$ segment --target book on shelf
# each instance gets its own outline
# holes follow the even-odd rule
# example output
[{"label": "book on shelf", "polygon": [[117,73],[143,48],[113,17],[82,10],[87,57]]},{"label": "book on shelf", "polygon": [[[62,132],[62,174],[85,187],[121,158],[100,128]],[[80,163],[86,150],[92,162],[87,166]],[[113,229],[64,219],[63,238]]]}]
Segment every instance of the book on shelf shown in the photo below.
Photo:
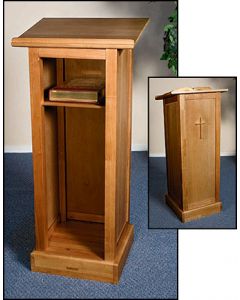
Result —
[{"label": "book on shelf", "polygon": [[69,81],[66,81],[62,84],[54,87],[49,90],[49,100],[52,101],[77,102],[88,103],[93,103],[103,105],[105,100],[105,87],[103,79],[97,78],[76,78]]}]

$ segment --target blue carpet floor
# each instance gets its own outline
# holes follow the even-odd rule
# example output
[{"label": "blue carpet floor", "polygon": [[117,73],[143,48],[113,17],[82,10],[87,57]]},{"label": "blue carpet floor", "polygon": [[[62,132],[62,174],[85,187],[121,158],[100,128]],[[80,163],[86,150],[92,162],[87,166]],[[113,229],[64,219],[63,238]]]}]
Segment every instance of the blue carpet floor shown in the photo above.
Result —
[{"label": "blue carpet floor", "polygon": [[177,298],[177,232],[173,230],[148,230],[147,189],[147,152],[133,152],[132,157],[131,205],[131,223],[135,225],[135,237],[133,246],[123,271],[119,286],[92,281],[74,279],[65,277],[31,272],[29,257],[34,245],[33,189],[32,170],[32,159],[30,154],[5,154],[5,182],[4,215],[5,219],[4,234],[5,239],[4,246],[4,274],[5,298]]},{"label": "blue carpet floor", "polygon": [[235,156],[221,157],[221,180],[220,197],[222,201],[223,209],[220,214],[213,215],[211,216],[185,223],[182,223],[165,203],[165,195],[167,190],[166,167],[166,162],[165,158],[149,158],[149,228],[223,228],[236,228],[236,160]]}]

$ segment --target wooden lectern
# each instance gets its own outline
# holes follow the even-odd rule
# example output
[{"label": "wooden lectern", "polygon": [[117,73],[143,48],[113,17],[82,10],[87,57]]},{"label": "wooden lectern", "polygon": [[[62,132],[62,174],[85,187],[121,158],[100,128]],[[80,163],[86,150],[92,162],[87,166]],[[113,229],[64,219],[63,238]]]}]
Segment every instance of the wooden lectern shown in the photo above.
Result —
[{"label": "wooden lectern", "polygon": [[228,91],[224,89],[215,90],[211,89],[197,89],[190,91],[184,91],[178,90],[170,92],[160,96],[156,96],[155,100],[163,100],[164,109],[165,139],[167,167],[168,192],[166,196],[166,202],[174,211],[183,223],[184,222],[220,212],[221,208],[220,194],[220,137],[221,103],[221,92]]},{"label": "wooden lectern", "polygon": [[[104,19],[44,18],[20,36],[12,39],[12,46],[29,47],[30,82],[34,179],[35,234],[36,240],[35,250],[31,254],[31,269],[35,271],[117,283],[133,240],[133,225],[129,224],[130,161],[131,139],[132,50],[149,19],[142,18],[130,19]],[[106,96],[105,107],[96,104],[65,102],[51,102],[48,98],[49,88],[64,81],[76,78],[90,78],[97,77],[104,79]]]}]

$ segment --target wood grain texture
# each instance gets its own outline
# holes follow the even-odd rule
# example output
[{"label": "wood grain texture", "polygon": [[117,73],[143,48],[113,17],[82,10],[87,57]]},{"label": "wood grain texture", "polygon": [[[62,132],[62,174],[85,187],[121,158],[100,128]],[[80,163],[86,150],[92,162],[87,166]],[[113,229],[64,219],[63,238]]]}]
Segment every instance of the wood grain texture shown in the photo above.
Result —
[{"label": "wood grain texture", "polygon": [[[65,111],[64,107],[57,107],[57,119],[58,125],[57,123],[58,141],[58,163],[59,193],[59,209],[61,222],[66,222],[66,167],[65,158],[66,160],[65,154],[66,150],[65,145]],[[61,85],[64,81],[64,59],[59,59],[59,57],[56,61],[56,69],[57,85]]]},{"label": "wood grain texture", "polygon": [[55,59],[51,59],[47,58],[42,61],[43,65],[43,86],[44,90],[49,88],[55,85],[56,85],[56,61]]},{"label": "wood grain texture", "polygon": [[[83,225],[71,225],[68,227],[62,224],[57,228],[55,230],[50,241],[50,245],[47,251],[33,251],[31,254],[31,270],[35,272],[42,272],[67,276],[83,279],[103,281],[103,282],[118,283],[120,278],[121,273],[133,240],[133,226],[127,224],[118,245],[117,249],[116,258],[112,263],[101,258],[102,252],[99,246],[102,242],[97,239],[103,232],[103,224],[95,224],[92,228],[89,237],[83,233],[89,233],[89,227],[81,231],[83,234],[80,239],[77,233],[79,229],[78,227],[84,225],[85,222],[79,222]],[[90,243],[90,239],[94,241],[94,246]],[[59,241],[63,238],[63,242]],[[70,251],[72,255],[68,255]],[[89,243],[89,247],[86,245]],[[101,232],[97,234],[100,230]]]},{"label": "wood grain texture", "polygon": [[127,187],[126,185],[127,192],[126,190],[127,198],[127,205],[126,210],[127,220],[129,223],[130,217],[130,191],[131,171],[131,154],[132,134],[132,93],[133,73],[133,50],[129,49],[128,51],[127,66],[127,72],[126,76],[128,77],[127,82],[128,80],[128,84],[127,86],[128,90],[127,94],[128,102],[128,118],[127,123],[128,121],[127,131],[126,135],[127,134],[128,138],[126,146],[128,153],[126,160],[126,169],[127,169],[126,173],[126,177]]},{"label": "wood grain texture", "polygon": [[180,143],[181,151],[180,149],[181,157],[181,166],[180,164],[181,172],[181,176],[182,180],[181,185],[181,195],[182,199],[180,209],[187,210],[188,203],[184,200],[187,195],[187,186],[185,183],[184,177],[183,177],[186,171],[186,164],[185,164],[187,152],[186,151],[186,122],[185,117],[186,119],[185,108],[185,99],[184,95],[179,95],[175,97],[177,97],[179,102],[179,106],[180,110],[179,109],[180,115]]},{"label": "wood grain texture", "polygon": [[[76,103],[77,105],[73,106],[66,104],[66,127],[67,159],[67,199],[68,203],[67,208],[67,212],[78,214],[100,215],[104,216],[104,168],[105,114],[105,108],[101,106],[92,104],[86,104]],[[96,77],[105,79],[105,62],[101,60],[83,60],[65,59],[65,79],[69,80],[80,77],[85,78]]]},{"label": "wood grain texture", "polygon": [[57,107],[57,112],[58,126],[57,130],[58,134],[58,160],[59,192],[59,206],[60,210],[61,222],[65,222],[66,220],[66,147],[65,138],[66,134],[65,129],[65,109],[62,107]]},{"label": "wood grain texture", "polygon": [[182,207],[182,180],[181,157],[181,149],[180,126],[180,106],[178,98],[174,96],[164,101],[164,111],[165,133],[165,144],[167,156],[167,174],[168,190],[172,198],[177,204],[178,202],[179,207]]},{"label": "wood grain texture", "polygon": [[42,105],[48,107],[62,107],[62,108],[66,107],[73,108],[85,108],[105,110],[103,109],[105,108],[97,104],[83,103],[74,102],[76,103],[70,102],[58,102],[56,101],[52,102],[48,100],[46,100],[42,102]]},{"label": "wood grain texture", "polygon": [[220,122],[221,118],[220,99],[220,92],[214,94],[212,91],[208,93],[181,94],[169,97],[168,93],[164,101],[165,141],[166,145],[167,163],[168,193],[165,198],[168,204],[175,212],[182,221],[191,220],[221,211],[221,205],[219,197],[220,187]]},{"label": "wood grain texture", "polygon": [[144,29],[148,21],[148,18],[77,18],[44,18],[37,23],[17,38],[12,38],[12,46],[35,47],[50,47],[87,48],[133,48],[141,33]]},{"label": "wood grain texture", "polygon": [[[133,226],[129,224],[131,127],[132,60],[132,50],[148,20],[143,19],[43,19],[20,37],[12,40],[13,46],[31,46],[40,48],[30,48],[29,54],[31,87],[31,97],[33,132],[33,153],[34,163],[36,248],[31,255],[31,270],[82,278],[117,283],[121,273],[133,240]],[[106,106],[78,103],[49,102],[47,92],[50,87],[78,77],[85,78],[100,78],[105,82],[106,96]]]},{"label": "wood grain texture", "polygon": [[62,254],[68,256],[79,257],[98,260],[103,260],[104,256],[104,225],[99,223],[95,223],[74,221],[69,221],[65,223],[57,224],[54,230],[49,238],[49,242],[46,251],[57,254]]},{"label": "wood grain texture", "polygon": [[105,259],[108,261],[113,261],[115,257],[116,251],[116,183],[116,173],[117,151],[117,49],[107,49],[106,52],[106,109],[105,126],[106,130],[105,135]]},{"label": "wood grain texture", "polygon": [[82,257],[70,257],[65,255],[46,252],[34,251],[31,256],[31,270],[35,272],[42,272],[72,277],[83,279],[91,280],[95,280],[113,283],[113,266],[102,260],[89,259]]},{"label": "wood grain texture", "polygon": [[191,95],[195,95],[203,93],[210,97],[211,97],[211,93],[223,92],[227,92],[229,90],[227,89],[215,89],[207,90],[202,89],[202,90],[185,91],[181,91],[177,90],[173,91],[160,95],[155,96],[155,100],[162,100],[167,98],[171,98],[174,95],[186,95],[190,94]]},{"label": "wood grain texture", "polygon": [[68,81],[77,78],[97,78],[105,80],[105,61],[103,60],[97,60],[77,59],[65,59],[65,72],[66,80]]},{"label": "wood grain texture", "polygon": [[59,211],[59,193],[58,170],[58,158],[57,145],[58,141],[57,132],[58,134],[57,127],[57,112],[55,108],[48,108],[44,110],[44,126],[45,132],[44,130],[45,140],[45,151],[46,173],[47,178],[46,181],[46,192],[48,224],[48,229],[52,224],[57,218]]},{"label": "wood grain texture", "polygon": [[175,212],[179,219],[183,222],[188,222],[194,220],[199,219],[203,217],[209,216],[213,214],[220,213],[222,206],[221,202],[217,202],[204,206],[189,210],[184,211],[179,208],[176,204],[174,200],[167,194],[165,197],[166,197],[166,202],[169,207]]},{"label": "wood grain texture", "polygon": [[29,48],[29,59],[30,81],[31,116],[32,120],[32,150],[33,164],[34,186],[34,204],[35,226],[35,246],[37,250],[44,250],[47,246],[47,228],[48,230],[47,221],[47,204],[46,189],[45,148],[44,110],[41,106],[41,102],[43,98],[43,80],[42,76],[43,72],[43,62],[39,57],[37,48]]},{"label": "wood grain texture", "polygon": [[[210,204],[215,201],[215,98],[209,99],[204,99],[204,94],[201,94],[201,101],[189,98],[189,99],[185,101],[185,107],[184,111],[185,115],[185,132],[182,137],[186,142],[186,154],[183,159],[185,167],[183,177],[183,184],[186,185],[186,193],[184,196],[184,200],[186,205],[186,209],[193,209],[201,206]],[[198,123],[200,118],[206,123],[202,127],[202,139],[200,133],[200,127],[195,123]]]},{"label": "wood grain texture", "polygon": [[129,87],[131,84],[131,63],[132,55],[131,50],[123,50],[118,52],[118,67],[117,72],[118,76],[117,95],[117,129],[116,133],[117,137],[116,168],[116,234],[116,240],[118,241],[120,237],[125,225],[129,220],[129,213],[130,179],[130,162],[131,140],[131,91]]},{"label": "wood grain texture", "polygon": [[39,51],[39,56],[42,57],[51,58],[49,57],[56,58],[60,58],[79,59],[100,60],[105,60],[105,50],[101,49],[75,49],[53,48],[40,48]]},{"label": "wood grain texture", "polygon": [[67,212],[85,213],[88,214],[104,215],[104,171],[105,149],[104,145],[105,141],[105,111],[103,110],[71,108],[66,108],[66,156],[67,200]]},{"label": "wood grain texture", "polygon": [[73,220],[78,220],[91,222],[104,223],[104,215],[91,214],[81,213],[73,211],[68,211],[67,218]]},{"label": "wood grain texture", "polygon": [[126,49],[130,48],[130,49],[134,48],[134,40],[120,39],[90,39],[68,38],[13,38],[11,45],[14,47],[32,47],[45,48],[43,47],[50,48],[75,48],[80,49],[78,48],[91,49],[106,49],[104,48],[113,49]]},{"label": "wood grain texture", "polygon": [[117,254],[114,263],[114,283],[118,283],[125,263],[127,259],[128,254],[129,254],[134,237],[134,230],[133,225],[126,223],[117,246]]}]

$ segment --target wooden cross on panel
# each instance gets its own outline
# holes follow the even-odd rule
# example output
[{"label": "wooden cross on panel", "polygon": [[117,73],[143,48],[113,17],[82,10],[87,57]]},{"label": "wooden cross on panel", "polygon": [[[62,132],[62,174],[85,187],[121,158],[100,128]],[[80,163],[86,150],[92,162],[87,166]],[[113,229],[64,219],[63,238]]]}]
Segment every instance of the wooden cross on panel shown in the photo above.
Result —
[{"label": "wooden cross on panel", "polygon": [[204,123],[206,122],[202,121],[202,119],[200,116],[200,121],[195,123],[195,125],[199,125],[200,131],[200,139],[202,139],[202,125],[206,124]]}]

